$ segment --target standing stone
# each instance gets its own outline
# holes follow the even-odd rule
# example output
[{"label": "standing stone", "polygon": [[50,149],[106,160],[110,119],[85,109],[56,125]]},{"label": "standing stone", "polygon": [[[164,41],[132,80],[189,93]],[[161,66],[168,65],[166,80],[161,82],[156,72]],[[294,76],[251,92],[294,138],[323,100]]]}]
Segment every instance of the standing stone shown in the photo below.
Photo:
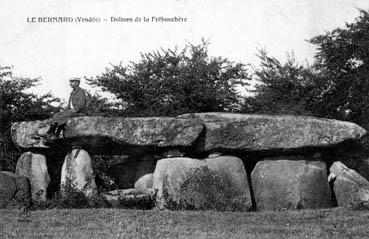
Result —
[{"label": "standing stone", "polygon": [[231,184],[239,198],[247,209],[248,210],[252,208],[252,203],[246,171],[243,163],[241,159],[237,157],[231,156],[220,156],[216,157],[210,157],[205,160],[207,166],[212,170],[217,173],[225,180],[230,180],[229,183]]},{"label": "standing stone", "polygon": [[[301,158],[294,158],[299,160],[286,160],[286,158],[279,157],[274,160],[259,161],[255,167],[251,174],[252,184],[255,197],[256,205],[259,210],[301,209],[310,208],[314,209],[319,208],[326,208],[331,207],[331,196],[327,178],[326,167],[325,163],[320,161],[311,161],[301,160]],[[291,159],[289,156],[287,159]]]},{"label": "standing stone", "polygon": [[134,188],[138,190],[139,191],[143,192],[147,192],[148,190],[152,189],[153,185],[153,174],[151,173],[147,174],[145,174],[145,175],[138,179],[134,185]]},{"label": "standing stone", "polygon": [[17,163],[16,168],[16,174],[24,176],[28,178],[30,182],[32,199],[36,201],[46,201],[47,188],[50,182],[50,178],[47,167],[46,162],[46,157],[43,155],[30,152],[27,152],[22,154]]},{"label": "standing stone", "polygon": [[4,208],[13,197],[16,191],[16,184],[12,177],[2,172],[0,172],[0,208]]},{"label": "standing stone", "polygon": [[180,203],[181,195],[180,196],[181,187],[186,180],[201,166],[205,165],[204,162],[196,159],[188,158],[183,158],[179,157],[177,158],[168,158],[162,159],[157,162],[155,170],[153,174],[153,188],[157,191],[156,198],[157,206],[161,209],[167,208],[171,206],[170,203]]},{"label": "standing stone", "polygon": [[338,207],[357,206],[362,205],[369,206],[369,182],[355,171],[347,167],[342,163],[337,161],[332,164],[330,168],[330,173],[329,178],[333,183],[333,188],[337,201]]},{"label": "standing stone", "polygon": [[[246,174],[241,161],[235,157],[221,157],[214,159],[201,160],[181,157],[175,158],[166,158],[158,161],[153,175],[153,188],[156,192],[156,203],[159,208],[178,209],[205,209],[228,210],[234,210],[245,211],[251,209],[251,199],[250,194],[247,190],[248,188]],[[231,162],[225,162],[228,158]]]},{"label": "standing stone", "polygon": [[89,155],[85,150],[81,149],[74,149],[66,155],[62,168],[61,177],[61,189],[63,189],[69,182],[74,189],[83,191],[86,196],[89,197],[95,195],[97,192],[95,181],[92,168],[92,163],[91,159]]}]

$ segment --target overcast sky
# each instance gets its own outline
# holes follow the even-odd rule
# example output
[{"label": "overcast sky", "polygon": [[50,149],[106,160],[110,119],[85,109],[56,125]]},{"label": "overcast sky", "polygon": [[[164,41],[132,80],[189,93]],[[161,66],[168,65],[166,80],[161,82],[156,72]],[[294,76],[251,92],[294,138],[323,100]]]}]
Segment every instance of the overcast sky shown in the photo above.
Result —
[{"label": "overcast sky", "polygon": [[[209,51],[211,56],[222,56],[236,62],[259,64],[255,55],[257,48],[263,47],[273,56],[282,61],[286,60],[286,52],[294,51],[295,55],[299,62],[312,62],[315,48],[305,40],[338,27],[343,27],[345,22],[352,22],[359,14],[357,8],[369,9],[369,0],[207,0],[82,0],[48,1],[36,0],[30,1],[10,0],[0,2],[0,66],[12,65],[17,76],[42,77],[42,84],[34,91],[38,93],[46,93],[50,91],[56,96],[67,99],[70,91],[67,79],[74,76],[87,77],[99,75],[111,64],[127,63],[139,59],[140,52],[147,52],[155,49],[181,47],[188,41],[192,43],[200,43],[202,37],[210,41]],[[187,22],[167,23],[151,22],[152,17],[178,17],[187,18]],[[50,23],[38,22],[40,17],[72,17],[74,22]],[[110,17],[133,18],[140,17],[142,22],[112,22]],[[78,17],[92,17],[101,18],[99,23],[76,23]],[[32,17],[36,17],[34,23],[28,22]],[[143,17],[147,17],[150,21],[143,23]],[[82,87],[86,87],[83,81]]]}]

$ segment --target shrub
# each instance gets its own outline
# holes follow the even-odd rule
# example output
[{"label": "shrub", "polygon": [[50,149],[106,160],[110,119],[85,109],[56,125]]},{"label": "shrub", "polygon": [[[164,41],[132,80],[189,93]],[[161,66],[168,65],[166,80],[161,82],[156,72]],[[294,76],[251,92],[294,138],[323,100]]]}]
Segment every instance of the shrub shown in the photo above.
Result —
[{"label": "shrub", "polygon": [[109,205],[105,199],[99,195],[88,197],[86,197],[84,191],[76,188],[74,184],[67,180],[67,182],[60,191],[55,193],[52,198],[45,201],[41,201],[39,200],[32,203],[31,209],[35,210],[58,209],[70,209],[75,208],[73,209],[90,208],[98,208],[109,207]]},{"label": "shrub", "polygon": [[30,201],[29,196],[24,193],[23,193],[15,197],[9,201],[6,205],[5,209],[18,209],[29,208],[30,206]]},{"label": "shrub", "polygon": [[126,209],[150,209],[154,207],[154,197],[136,197],[132,198],[124,197],[119,197],[117,202],[113,204],[109,202],[100,194],[95,195],[88,197],[85,194],[84,189],[77,189],[75,185],[69,180],[62,188],[59,192],[55,193],[52,198],[45,201],[34,201],[31,206],[32,210],[60,209],[71,209],[94,208],[110,208],[110,207]]}]

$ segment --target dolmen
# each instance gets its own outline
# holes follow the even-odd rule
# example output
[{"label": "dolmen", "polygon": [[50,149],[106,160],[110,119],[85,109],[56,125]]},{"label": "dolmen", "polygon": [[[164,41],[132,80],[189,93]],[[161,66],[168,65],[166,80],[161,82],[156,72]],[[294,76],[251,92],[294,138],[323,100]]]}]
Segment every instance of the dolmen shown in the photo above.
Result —
[{"label": "dolmen", "polygon": [[[89,116],[72,118],[68,120],[62,137],[49,143],[48,148],[41,148],[39,140],[35,135],[48,131],[48,121],[17,122],[12,125],[12,136],[14,143],[24,151],[17,164],[16,173],[29,179],[32,200],[46,200],[49,184],[56,180],[62,189],[66,183],[71,183],[79,189],[83,190],[88,197],[98,194],[93,168],[96,156],[110,160],[119,158],[118,162],[108,169],[120,189],[103,195],[107,199],[117,201],[118,197],[147,198],[141,195],[150,195],[156,206],[162,209],[206,209],[243,211],[258,210],[280,210],[329,208],[335,206],[347,207],[369,203],[369,182],[358,173],[328,156],[343,145],[355,142],[365,135],[366,131],[354,123],[321,118],[301,116],[241,114],[212,112],[186,114],[175,117],[140,117],[134,118],[112,117],[95,117]],[[6,192],[0,188],[0,194]]]}]

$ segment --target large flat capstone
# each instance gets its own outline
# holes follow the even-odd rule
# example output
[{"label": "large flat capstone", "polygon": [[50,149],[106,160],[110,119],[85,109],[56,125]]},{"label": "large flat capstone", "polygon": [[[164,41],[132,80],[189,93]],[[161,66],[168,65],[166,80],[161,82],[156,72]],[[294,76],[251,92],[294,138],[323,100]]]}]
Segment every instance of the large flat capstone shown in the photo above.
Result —
[{"label": "large flat capstone", "polygon": [[[278,115],[258,115],[223,113],[197,113],[183,115],[176,117],[143,117],[139,118],[107,117],[79,117],[68,119],[64,134],[65,138],[58,142],[68,142],[73,143],[77,142],[80,147],[91,148],[107,145],[107,148],[111,149],[110,143],[121,145],[137,147],[145,146],[150,147],[191,147],[192,151],[202,152],[207,151],[253,151],[276,150],[285,150],[312,147],[324,147],[333,146],[347,140],[355,140],[366,134],[365,130],[354,123],[313,117]],[[34,121],[30,122],[19,122],[12,125],[12,136],[15,143],[19,146],[25,148],[38,147],[39,141],[33,136],[46,132],[49,127],[49,121]]]},{"label": "large flat capstone", "polygon": [[[153,146],[164,147],[187,146],[191,146],[203,129],[203,125],[198,119],[184,119],[172,117],[142,117],[134,118],[112,117],[86,117],[80,117],[72,118],[67,121],[64,134],[65,140],[72,139],[81,139],[107,138],[117,143],[138,146]],[[12,125],[12,137],[14,142],[19,146],[25,148],[36,147],[39,143],[37,137],[35,140],[35,135],[46,132],[49,126],[49,120],[44,121],[18,122]],[[93,139],[90,144],[93,144]]]},{"label": "large flat capstone", "polygon": [[194,113],[177,116],[181,118],[198,119],[203,120],[205,127],[205,133],[199,146],[199,150],[209,151],[214,150],[242,150],[247,151],[270,150],[278,150],[293,149],[307,147],[323,147],[335,145],[346,140],[357,139],[367,133],[364,129],[354,123],[328,119],[302,116],[276,115],[266,115],[223,113]]}]

